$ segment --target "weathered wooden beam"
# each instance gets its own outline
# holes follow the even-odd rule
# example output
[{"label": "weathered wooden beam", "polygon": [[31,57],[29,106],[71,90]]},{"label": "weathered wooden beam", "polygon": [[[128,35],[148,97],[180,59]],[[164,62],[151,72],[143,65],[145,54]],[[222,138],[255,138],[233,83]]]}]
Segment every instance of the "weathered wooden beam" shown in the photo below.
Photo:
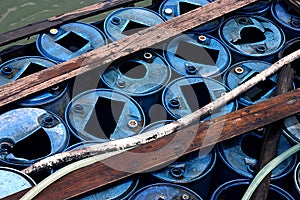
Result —
[{"label": "weathered wooden beam", "polygon": [[212,20],[232,11],[257,1],[258,0],[219,0],[202,7],[201,7],[156,26],[148,28],[132,35],[122,40],[109,44],[105,46],[82,55],[71,60],[41,71],[0,87],[0,106],[2,106],[22,98],[28,95],[49,87],[63,81],[99,67],[100,65],[102,70],[105,70],[105,65],[119,58],[130,54],[163,41],[174,36]]},{"label": "weathered wooden beam", "polygon": [[88,6],[69,12],[41,21],[10,31],[0,34],[0,46],[2,46],[18,40],[26,38],[36,34],[42,31],[45,31],[51,28],[56,27],[68,22],[80,20],[94,15],[102,13],[106,11],[138,2],[144,0],[108,0],[110,1],[105,0],[95,4]]},{"label": "weathered wooden beam", "polygon": [[[47,189],[38,195],[36,199],[61,199],[70,198],[122,179],[136,173],[140,173],[144,171],[148,171],[164,164],[173,161],[182,155],[207,147],[211,146],[218,142],[226,140],[279,120],[300,112],[300,88],[288,93],[275,97],[265,101],[228,114],[187,128],[176,133],[154,141],[148,144],[140,146],[135,149],[107,159],[106,160],[73,172],[56,182]],[[23,191],[4,199],[7,200],[18,199],[25,193]]]}]

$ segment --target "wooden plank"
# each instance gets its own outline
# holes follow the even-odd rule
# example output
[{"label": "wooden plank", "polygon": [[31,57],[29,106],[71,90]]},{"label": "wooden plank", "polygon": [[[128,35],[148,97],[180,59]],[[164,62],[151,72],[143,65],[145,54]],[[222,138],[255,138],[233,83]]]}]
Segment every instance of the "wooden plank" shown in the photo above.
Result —
[{"label": "wooden plank", "polygon": [[106,1],[107,0],[88,6],[69,12],[56,16],[50,18],[46,20],[40,21],[8,32],[0,34],[0,46],[2,46],[18,40],[23,39],[36,34],[40,32],[45,31],[51,28],[56,27],[68,22],[80,20],[94,15],[102,13],[106,11],[138,2],[144,0],[112,0]]},{"label": "wooden plank", "polygon": [[163,41],[174,36],[212,20],[232,11],[257,1],[258,0],[219,0],[202,7],[201,7],[156,26],[148,28],[123,39],[87,53],[71,60],[41,71],[23,78],[0,87],[0,106],[2,106],[36,92],[86,72],[101,66],[101,70],[105,70],[105,65],[119,58],[130,54]]},{"label": "wooden plank", "polygon": [[[182,155],[207,147],[209,147],[216,143],[242,134],[266,125],[297,113],[300,111],[300,89],[272,98],[268,100],[225,115],[190,127],[168,136],[154,141],[146,145],[139,146],[135,149],[110,158],[106,160],[73,172],[56,182],[36,197],[36,199],[61,199],[70,198],[122,179],[128,177],[133,174],[138,173],[152,169],[157,169],[157,167],[173,161]],[[25,193],[23,191],[4,199],[7,200],[18,199]]]}]

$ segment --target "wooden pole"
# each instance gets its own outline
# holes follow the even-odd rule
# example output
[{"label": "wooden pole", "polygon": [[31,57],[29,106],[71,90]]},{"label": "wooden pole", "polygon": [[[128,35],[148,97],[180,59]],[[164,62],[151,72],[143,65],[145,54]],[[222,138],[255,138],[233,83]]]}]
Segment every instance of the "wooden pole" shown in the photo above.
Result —
[{"label": "wooden pole", "polygon": [[[266,164],[274,158],[276,157],[277,153],[277,149],[280,138],[282,131],[282,127],[283,121],[281,120],[276,122],[269,125],[266,129],[266,133],[262,148],[261,147],[261,152],[259,161],[257,169],[258,171],[262,169]],[[291,65],[286,65],[281,71],[278,79],[277,86],[275,93],[275,96],[283,94],[288,92],[292,87],[295,71],[291,67]],[[252,199],[255,200],[266,200],[268,196],[268,193],[270,184],[271,172],[260,184],[253,195]]]}]

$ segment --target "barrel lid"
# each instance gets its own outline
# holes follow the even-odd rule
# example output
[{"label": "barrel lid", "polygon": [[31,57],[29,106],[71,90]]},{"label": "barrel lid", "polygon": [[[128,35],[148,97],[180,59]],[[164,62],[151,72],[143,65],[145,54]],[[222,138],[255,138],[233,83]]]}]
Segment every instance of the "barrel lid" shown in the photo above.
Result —
[{"label": "barrel lid", "polygon": [[219,35],[222,41],[233,51],[240,54],[245,56],[256,57],[262,57],[272,55],[276,53],[281,49],[285,42],[285,36],[281,28],[274,23],[268,19],[262,17],[256,16],[238,15],[225,20],[221,25],[219,31]]},{"label": "barrel lid", "polygon": [[[169,114],[176,119],[178,119],[192,113],[202,107],[214,100],[215,100],[228,91],[227,87],[221,83],[213,79],[196,76],[189,76],[176,79],[168,84],[165,88],[162,95],[162,99],[163,105]],[[235,101],[228,104],[217,111],[213,113],[208,117],[203,120],[206,120],[212,118],[232,112],[236,109],[236,103]]]},{"label": "barrel lid", "polygon": [[[230,90],[234,89],[245,82],[269,67],[272,64],[267,62],[256,60],[250,60],[246,61],[243,61],[235,64],[230,67],[225,73],[223,77],[224,82],[226,86],[228,86]],[[269,98],[274,94],[277,84],[278,74],[275,74],[264,81],[258,84],[251,89],[246,92],[238,98],[238,102],[245,106],[252,105],[265,100]]]},{"label": "barrel lid", "polygon": [[[139,180],[138,177],[133,177],[127,178],[125,179],[109,185],[109,186],[104,189],[98,189],[82,195],[78,198],[82,200],[99,199],[108,200],[125,199],[130,195],[131,195],[136,188],[138,184]],[[98,144],[99,144],[99,142],[93,141],[85,141],[73,145],[67,148],[66,151],[75,150],[93,145]]]},{"label": "barrel lid", "polygon": [[[32,56],[27,56],[23,57],[19,57],[8,61],[0,65],[0,85],[3,85],[12,82],[16,80],[50,67],[51,67],[57,64],[53,61],[44,57]],[[18,102],[21,106],[37,106],[47,104],[54,101],[58,99],[67,92],[67,83],[63,82],[49,88],[45,89],[40,92],[31,95],[25,98]]]},{"label": "barrel lid", "polygon": [[178,185],[166,183],[158,183],[156,184],[149,185],[147,186],[142,188],[134,193],[129,199],[130,200],[142,200],[140,199],[147,200],[158,200],[162,199],[167,200],[182,199],[186,200],[190,199],[197,200],[202,200],[202,198],[196,194],[196,193],[189,189],[185,187]]},{"label": "barrel lid", "polygon": [[12,110],[0,115],[0,152],[1,154],[0,161],[9,165],[16,166],[28,166],[43,158],[63,151],[69,143],[69,133],[63,121],[56,115],[45,110],[36,108],[21,108],[19,109]]},{"label": "barrel lid", "polygon": [[108,15],[104,23],[104,30],[109,39],[113,41],[119,40],[124,38],[132,34],[149,27],[154,26],[163,22],[164,22],[164,19],[157,13],[149,9],[136,7],[128,7],[126,8],[122,8],[115,11]]},{"label": "barrel lid", "polygon": [[[231,169],[236,173],[246,178],[251,178],[255,175],[259,157],[264,135],[263,130],[258,130],[250,132],[223,142],[218,145],[218,153],[222,161]],[[296,161],[295,155],[294,157],[290,157],[284,161],[272,171],[271,179],[274,180],[279,179],[284,177],[294,168]],[[281,135],[279,142],[277,151],[277,155],[279,155],[291,147],[291,145],[285,137]]]},{"label": "barrel lid", "polygon": [[167,59],[173,69],[177,72],[182,75],[198,75],[203,77],[214,76],[220,75],[231,63],[231,56],[229,50],[217,39],[211,36],[202,34],[196,34],[190,33],[176,37],[169,42],[165,50],[166,59]]},{"label": "barrel lid", "polygon": [[105,35],[96,27],[92,25],[84,23],[78,22],[74,22],[65,24],[58,28],[52,28],[49,32],[38,35],[36,42],[37,49],[42,55],[46,57],[54,60],[58,62],[63,62],[71,59],[87,52],[98,48],[105,45],[107,42]]},{"label": "barrel lid", "polygon": [[11,168],[5,167],[0,167],[0,198],[4,198],[5,197],[23,190],[31,187],[35,185],[36,184],[29,176],[25,174],[20,171]]},{"label": "barrel lid", "polygon": [[128,95],[133,96],[146,96],[155,93],[159,91],[166,85],[169,80],[171,75],[171,71],[167,63],[164,58],[157,53],[151,50],[144,50],[130,56],[114,62],[105,70],[101,77],[106,86],[112,89],[118,90]]},{"label": "barrel lid", "polygon": [[128,137],[139,133],[144,126],[145,122],[145,116],[140,106],[130,97],[120,92],[108,89],[104,89],[89,90],[80,94],[71,100],[66,109],[66,113],[65,118],[68,126],[73,134],[80,139],[85,140],[94,140],[106,142],[106,141]]},{"label": "barrel lid", "polygon": [[[173,18],[186,13],[192,10],[206,5],[214,1],[215,0],[166,0],[161,3],[159,10],[159,13],[167,20],[169,20]],[[192,31],[198,31],[196,32],[206,33],[215,31],[219,26],[224,19],[225,18],[221,17],[219,18],[209,22],[202,25],[198,27],[193,29]]]},{"label": "barrel lid", "polygon": [[287,28],[291,29],[295,31],[300,31],[300,14],[294,10],[295,9],[291,7],[283,0],[275,0],[273,4],[271,10],[272,15],[275,19],[277,21],[282,25]]}]

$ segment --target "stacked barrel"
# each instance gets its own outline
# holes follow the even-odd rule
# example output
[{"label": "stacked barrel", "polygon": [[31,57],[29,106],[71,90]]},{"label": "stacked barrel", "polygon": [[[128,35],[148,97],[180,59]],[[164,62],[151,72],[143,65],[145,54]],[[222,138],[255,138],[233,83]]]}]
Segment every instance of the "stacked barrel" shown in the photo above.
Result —
[{"label": "stacked barrel", "polygon": [[[22,179],[22,186],[16,185],[14,189],[0,191],[0,197],[31,186],[40,181],[42,177],[33,177],[35,181],[18,171],[42,159],[57,153],[90,145],[133,136],[155,129],[188,115],[242,84],[271,65],[280,58],[300,48],[300,14],[296,12],[282,0],[262,0],[182,34],[174,37],[154,47],[144,49],[106,65],[99,64],[99,68],[44,90],[19,101],[1,111],[0,119],[0,170],[1,182],[6,181],[5,177],[10,176],[13,183]],[[112,186],[83,195],[81,199],[208,199],[240,199],[256,172],[260,151],[265,132],[265,127],[258,129],[208,148],[184,156],[173,162],[152,171],[118,182]],[[74,58],[105,45],[110,45],[148,27],[156,25],[209,3],[214,0],[164,0],[156,9],[133,7],[121,8],[110,13],[104,21],[88,24],[80,22],[67,23],[39,35],[36,41],[36,55],[26,55],[9,60],[0,65],[0,86]],[[300,197],[300,168],[295,154],[272,171],[269,199],[296,199]],[[273,96],[279,74],[275,74],[239,97],[208,116],[202,117],[199,123],[265,100]],[[300,141],[299,114],[284,120],[284,126],[277,153],[281,153]],[[292,89],[297,88],[300,83],[298,66],[299,60],[290,63],[297,73]],[[1,187],[11,187],[7,185]]]}]

